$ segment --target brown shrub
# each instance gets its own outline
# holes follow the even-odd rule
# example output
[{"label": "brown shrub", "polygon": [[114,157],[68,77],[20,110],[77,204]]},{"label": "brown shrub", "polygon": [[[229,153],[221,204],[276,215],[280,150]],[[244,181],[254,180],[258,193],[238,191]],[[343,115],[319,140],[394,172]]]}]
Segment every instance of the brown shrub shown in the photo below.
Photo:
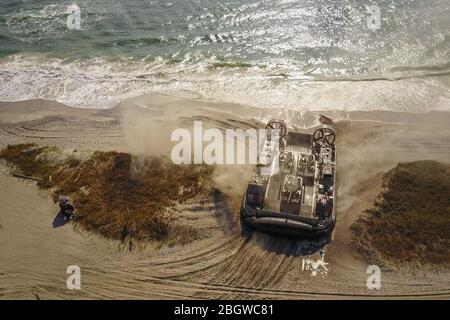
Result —
[{"label": "brown shrub", "polygon": [[[53,188],[53,198],[57,202],[59,194],[71,195],[77,210],[75,222],[86,230],[95,232],[112,239],[124,240],[130,237],[140,240],[155,240],[162,241],[186,243],[199,237],[197,233],[192,227],[177,225],[166,209],[201,194],[210,194],[212,168],[207,166],[175,165],[162,158],[137,159],[126,153],[108,152],[95,152],[89,159],[82,162],[72,156],[57,163],[50,162],[43,156],[50,149],[31,144],[9,145],[0,152],[0,158],[15,166],[20,173],[39,179],[38,185],[43,188]],[[134,161],[144,163],[138,170],[132,166]],[[86,186],[90,192],[86,195],[82,190]],[[181,185],[184,192],[179,192]]]},{"label": "brown shrub", "polygon": [[392,262],[396,264],[410,263],[417,264],[444,265],[450,263],[450,165],[433,161],[418,161],[407,163],[401,163],[383,176],[383,185],[385,189],[372,209],[366,210],[365,214],[352,226],[353,238],[352,246],[363,256],[366,261],[373,263]]}]

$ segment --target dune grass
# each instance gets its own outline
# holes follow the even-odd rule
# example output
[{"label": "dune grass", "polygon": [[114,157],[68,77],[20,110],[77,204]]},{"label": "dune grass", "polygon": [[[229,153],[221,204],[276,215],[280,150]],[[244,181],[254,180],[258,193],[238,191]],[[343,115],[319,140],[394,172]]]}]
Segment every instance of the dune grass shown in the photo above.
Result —
[{"label": "dune grass", "polygon": [[352,247],[370,263],[402,265],[400,264],[435,265],[448,265],[450,261],[450,165],[434,161],[417,161],[408,163],[401,163],[383,175],[383,184],[384,190],[379,196],[373,207],[365,212],[352,227],[353,235]]},{"label": "dune grass", "polygon": [[199,195],[210,193],[212,170],[211,166],[188,166],[176,165],[162,158],[137,158],[127,153],[107,152],[94,152],[89,159],[82,161],[72,156],[64,156],[57,148],[43,147],[32,144],[8,145],[0,153],[0,157],[15,168],[21,174],[38,179],[38,186],[45,189],[51,189],[53,197],[56,203],[59,194],[70,195],[74,202],[77,212],[75,223],[86,230],[98,233],[110,239],[124,240],[130,237],[137,240],[148,240],[167,241],[171,243],[188,243],[199,236],[196,230],[188,226],[177,224],[174,217],[167,213],[167,209]]}]

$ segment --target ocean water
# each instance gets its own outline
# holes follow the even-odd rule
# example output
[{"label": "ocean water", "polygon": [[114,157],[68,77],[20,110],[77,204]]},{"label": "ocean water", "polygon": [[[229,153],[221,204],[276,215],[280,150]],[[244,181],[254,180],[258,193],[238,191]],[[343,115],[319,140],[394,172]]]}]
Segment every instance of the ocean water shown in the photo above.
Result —
[{"label": "ocean water", "polygon": [[[442,0],[169,0],[165,1],[129,0],[0,0],[0,101],[12,101],[39,98],[58,100],[72,106],[103,108],[111,107],[124,99],[153,92],[225,102],[234,102],[263,107],[279,106],[301,110],[386,110],[423,112],[433,110],[450,110],[450,0]],[[67,21],[69,17],[68,8],[75,3],[80,9],[80,30],[69,28]],[[380,19],[376,20],[370,10],[374,4],[380,9]]]}]

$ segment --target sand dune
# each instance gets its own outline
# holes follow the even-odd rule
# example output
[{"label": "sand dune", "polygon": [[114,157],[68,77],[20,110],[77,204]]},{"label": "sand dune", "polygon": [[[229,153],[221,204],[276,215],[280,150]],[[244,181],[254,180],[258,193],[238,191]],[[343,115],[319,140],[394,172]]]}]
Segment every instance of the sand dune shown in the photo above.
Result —
[{"label": "sand dune", "polygon": [[[84,299],[130,298],[143,299],[236,298],[271,298],[275,299],[326,298],[332,299],[374,297],[427,297],[450,298],[450,277],[444,272],[393,270],[382,270],[382,290],[372,291],[366,288],[367,265],[358,260],[349,249],[350,234],[349,227],[362,210],[368,207],[380,187],[380,172],[393,167],[397,162],[424,159],[450,161],[450,113],[442,112],[419,114],[376,112],[362,113],[327,112],[339,120],[338,151],[338,201],[337,226],[330,244],[287,239],[255,232],[246,238],[241,235],[232,214],[212,199],[205,204],[189,203],[178,208],[181,218],[208,233],[208,237],[185,246],[168,247],[138,246],[131,250],[120,243],[99,238],[55,221],[58,209],[47,193],[38,189],[33,182],[16,179],[10,176],[5,166],[0,168],[0,298],[49,299],[79,298]],[[283,118],[295,129],[313,126],[316,120],[314,114],[281,109],[258,109],[229,104],[219,104],[154,95],[129,100],[110,110],[73,109],[57,103],[42,100],[12,103],[0,103],[0,145],[27,142],[57,146],[66,151],[87,154],[94,150],[114,150],[153,155],[166,154],[170,149],[169,134],[173,128],[192,125],[193,120],[201,118],[208,127],[258,127],[272,117]],[[302,268],[303,259],[320,259],[319,249],[324,250],[329,269],[325,276],[314,276]],[[80,265],[82,276],[81,290],[70,291],[66,287],[67,265]],[[245,178],[224,181],[236,181],[237,187],[225,189],[238,195],[245,186]],[[230,169],[229,175],[241,176],[239,169]]]}]

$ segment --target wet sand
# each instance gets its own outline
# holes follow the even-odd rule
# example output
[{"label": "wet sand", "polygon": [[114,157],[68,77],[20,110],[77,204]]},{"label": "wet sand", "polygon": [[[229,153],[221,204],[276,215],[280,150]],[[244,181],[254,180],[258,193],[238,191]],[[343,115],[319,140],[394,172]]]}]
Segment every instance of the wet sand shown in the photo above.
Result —
[{"label": "wet sand", "polygon": [[[60,225],[55,219],[58,209],[47,192],[37,188],[34,182],[12,178],[4,164],[0,167],[0,299],[91,299],[123,299],[262,298],[284,299],[315,298],[337,299],[373,297],[450,298],[450,277],[447,272],[436,270],[382,270],[382,290],[367,290],[367,264],[355,257],[350,248],[350,226],[362,211],[369,206],[381,187],[380,173],[394,166],[400,161],[428,159],[450,162],[450,112],[436,112],[424,114],[381,112],[325,112],[338,121],[338,197],[337,224],[331,244],[288,239],[255,232],[247,238],[241,235],[235,216],[217,199],[211,198],[202,203],[191,202],[177,208],[180,219],[208,233],[207,237],[184,246],[162,247],[150,245],[131,250],[122,244],[74,229],[71,225]],[[170,132],[177,127],[192,127],[193,120],[203,120],[205,127],[238,128],[262,127],[269,118],[283,118],[295,131],[318,124],[314,113],[282,109],[260,109],[231,104],[220,104],[156,95],[148,95],[126,101],[110,110],[73,109],[59,103],[40,100],[0,104],[0,145],[28,142],[57,146],[66,152],[87,156],[93,150],[115,150],[151,155],[168,155],[171,149]],[[242,168],[232,167],[219,174],[218,183],[229,196],[239,197],[245,188],[246,178]],[[314,275],[302,268],[303,258],[319,260],[319,248],[324,250],[328,271],[326,275]],[[77,264],[82,270],[81,290],[69,291],[66,286],[66,267]]]}]

